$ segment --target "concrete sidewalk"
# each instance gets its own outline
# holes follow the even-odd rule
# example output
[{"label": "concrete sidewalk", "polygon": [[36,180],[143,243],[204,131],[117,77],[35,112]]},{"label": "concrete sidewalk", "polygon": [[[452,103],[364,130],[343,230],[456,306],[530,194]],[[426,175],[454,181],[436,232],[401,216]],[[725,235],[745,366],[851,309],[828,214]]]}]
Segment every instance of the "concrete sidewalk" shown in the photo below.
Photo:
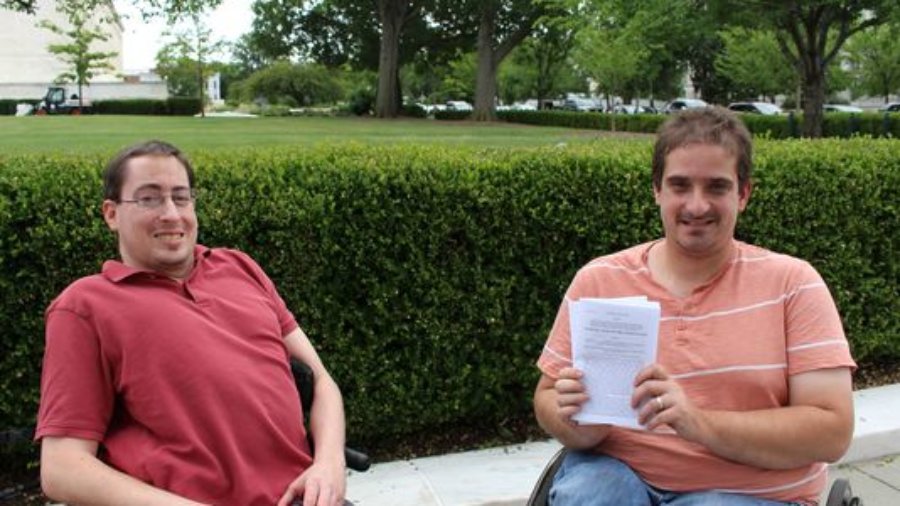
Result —
[{"label": "concrete sidewalk", "polygon": [[[357,506],[523,506],[542,470],[560,446],[554,441],[541,441],[476,451],[377,464],[365,473],[349,473],[347,498]],[[849,478],[854,494],[864,499],[866,506],[900,506],[900,384],[859,391],[854,393],[856,420],[853,442],[844,458],[830,468],[830,482],[839,477]]]}]

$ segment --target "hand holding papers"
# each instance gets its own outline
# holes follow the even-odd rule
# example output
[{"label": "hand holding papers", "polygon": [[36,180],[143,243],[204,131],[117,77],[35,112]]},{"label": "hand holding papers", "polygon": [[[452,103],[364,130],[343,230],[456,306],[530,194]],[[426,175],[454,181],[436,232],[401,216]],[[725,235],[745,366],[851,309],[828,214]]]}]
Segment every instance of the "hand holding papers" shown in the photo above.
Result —
[{"label": "hand holding papers", "polygon": [[630,297],[615,299],[584,298],[569,304],[573,360],[573,365],[584,373],[583,380],[589,399],[572,419],[582,424],[609,424],[637,428],[641,428],[637,418],[637,411],[631,408],[630,401],[634,387],[633,382],[638,372],[645,366],[656,361],[656,356],[660,311],[659,303],[647,301],[646,297]]}]

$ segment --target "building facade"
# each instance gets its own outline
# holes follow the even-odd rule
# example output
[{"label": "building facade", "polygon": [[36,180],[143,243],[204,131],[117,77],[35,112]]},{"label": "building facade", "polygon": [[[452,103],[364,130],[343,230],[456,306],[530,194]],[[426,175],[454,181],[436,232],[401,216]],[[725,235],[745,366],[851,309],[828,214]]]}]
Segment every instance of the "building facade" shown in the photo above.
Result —
[{"label": "building facade", "polygon": [[[70,70],[69,66],[48,50],[49,44],[69,43],[67,38],[38,25],[41,21],[47,20],[65,29],[70,26],[65,15],[57,11],[56,0],[36,0],[36,7],[33,15],[0,9],[0,98],[33,100],[42,97],[50,84],[56,82],[61,74]],[[134,81],[123,76],[123,27],[117,12],[111,0],[105,0],[94,20],[108,36],[107,41],[96,41],[90,50],[104,52],[113,52],[117,54],[109,59],[112,69],[92,78],[85,92],[86,98],[98,99],[107,98],[163,98],[167,96],[164,83],[157,78],[155,82]]]}]

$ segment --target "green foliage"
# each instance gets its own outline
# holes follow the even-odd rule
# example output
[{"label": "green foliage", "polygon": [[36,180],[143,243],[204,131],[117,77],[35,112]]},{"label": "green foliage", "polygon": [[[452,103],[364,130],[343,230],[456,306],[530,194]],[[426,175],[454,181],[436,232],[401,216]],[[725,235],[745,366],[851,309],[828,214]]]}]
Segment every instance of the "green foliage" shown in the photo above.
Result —
[{"label": "green foliage", "polygon": [[344,92],[340,82],[332,71],[320,65],[314,64],[299,65],[286,61],[279,61],[266,68],[252,74],[241,84],[244,102],[251,102],[261,97],[272,104],[279,104],[294,107],[333,103],[343,98]]},{"label": "green foliage", "polygon": [[[198,152],[193,158],[197,169],[202,244],[240,248],[256,258],[276,282],[283,297],[321,353],[345,394],[350,439],[362,445],[450,424],[497,423],[510,416],[527,416],[537,371],[534,365],[565,289],[575,271],[590,259],[660,235],[649,179],[650,143],[616,141],[573,149],[481,150],[452,147],[377,147],[354,145],[296,149]],[[819,269],[835,294],[856,359],[900,359],[900,253],[900,155],[893,140],[763,142],[758,145],[755,193],[739,229],[740,238],[808,259]],[[115,255],[114,238],[102,222],[99,210],[101,157],[0,157],[0,324],[6,331],[0,337],[0,427],[32,423],[38,399],[44,308],[72,280],[98,271],[103,260]]]},{"label": "green foliage", "polygon": [[172,97],[164,100],[152,99],[143,99],[99,100],[92,103],[95,114],[120,115],[145,115],[168,116],[192,116],[200,111],[200,102],[198,97]]},{"label": "green foliage", "polygon": [[730,80],[735,87],[745,90],[742,97],[731,95],[735,99],[757,98],[761,96],[770,97],[781,94],[790,94],[796,90],[799,80],[798,74],[785,57],[780,48],[774,32],[766,30],[757,30],[744,27],[732,27],[719,33],[724,45],[723,51],[715,58],[715,67],[718,72]]},{"label": "green foliage", "polygon": [[17,104],[23,103],[27,103],[36,106],[39,100],[31,99],[0,99],[0,115],[16,115]]},{"label": "green foliage", "polygon": [[[900,115],[871,112],[859,114],[828,113],[823,123],[823,137],[842,137],[863,136],[900,138]],[[560,111],[502,111],[497,114],[500,119],[510,122],[536,125],[605,130],[612,130],[613,115],[609,114]],[[740,117],[753,135],[774,139],[784,139],[800,137],[800,125],[804,119],[802,114],[789,113],[781,116],[769,116],[749,114]],[[655,133],[667,117],[663,115],[638,114],[636,115],[615,115],[615,130],[633,132]],[[436,119],[464,119],[445,113],[439,116],[436,112]]]},{"label": "green foliage", "polygon": [[443,110],[434,110],[434,118],[438,120],[466,120],[471,119],[472,115],[472,111],[458,110],[454,110],[447,109]]},{"label": "green foliage", "polygon": [[850,38],[845,48],[845,52],[851,78],[851,90],[855,96],[865,95],[883,97],[886,102],[891,94],[900,93],[900,21],[896,24],[881,26],[866,32],[859,33]]},{"label": "green foliage", "polygon": [[63,83],[72,82],[78,85],[79,107],[83,98],[82,87],[87,84],[100,72],[114,69],[109,60],[118,54],[114,52],[101,52],[93,49],[95,43],[109,40],[110,35],[102,29],[103,24],[113,22],[112,18],[115,14],[110,4],[97,0],[61,0],[56,3],[56,10],[67,19],[68,26],[61,26],[49,20],[43,20],[38,23],[39,26],[63,38],[66,42],[49,44],[47,49],[67,66],[67,70],[58,76],[57,81]]}]

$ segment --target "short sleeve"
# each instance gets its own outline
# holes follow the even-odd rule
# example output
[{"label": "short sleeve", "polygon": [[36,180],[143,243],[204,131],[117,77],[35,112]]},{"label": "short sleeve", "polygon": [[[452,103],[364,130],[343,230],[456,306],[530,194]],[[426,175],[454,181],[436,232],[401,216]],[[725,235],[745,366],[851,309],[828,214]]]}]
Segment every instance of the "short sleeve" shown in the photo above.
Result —
[{"label": "short sleeve", "polygon": [[51,307],[46,314],[46,331],[41,384],[41,395],[35,439],[50,436],[74,437],[99,441],[103,438],[111,418],[115,399],[113,373],[103,359],[99,339],[86,316],[67,309]]}]

